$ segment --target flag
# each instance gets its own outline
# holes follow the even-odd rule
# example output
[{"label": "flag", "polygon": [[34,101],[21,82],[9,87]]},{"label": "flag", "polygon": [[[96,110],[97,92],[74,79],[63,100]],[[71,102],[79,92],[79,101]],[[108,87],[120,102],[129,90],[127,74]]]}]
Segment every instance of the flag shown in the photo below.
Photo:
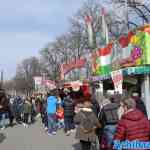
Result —
[{"label": "flag", "polygon": [[99,49],[99,53],[98,62],[100,65],[99,69],[99,73],[102,75],[108,75],[111,71],[111,58],[112,48],[112,44],[109,44],[107,47]]},{"label": "flag", "polygon": [[89,43],[90,47],[93,47],[93,42],[94,44],[93,39],[93,35],[92,22],[92,16],[87,15],[85,18],[85,23],[86,21],[88,35]]},{"label": "flag", "polygon": [[102,36],[104,40],[104,43],[105,45],[109,43],[109,40],[108,27],[105,19],[106,13],[104,8],[102,8],[102,13],[101,11],[102,17]]}]

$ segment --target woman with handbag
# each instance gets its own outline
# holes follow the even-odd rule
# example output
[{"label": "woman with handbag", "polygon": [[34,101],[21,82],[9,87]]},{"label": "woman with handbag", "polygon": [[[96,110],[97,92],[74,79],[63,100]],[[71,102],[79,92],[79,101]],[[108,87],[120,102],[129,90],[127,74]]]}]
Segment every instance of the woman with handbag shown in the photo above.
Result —
[{"label": "woman with handbag", "polygon": [[91,148],[91,144],[96,141],[96,135],[95,130],[101,126],[99,123],[99,122],[93,110],[92,111],[92,106],[91,102],[87,101],[85,101],[82,108],[77,111],[76,110],[76,115],[74,119],[75,123],[79,126],[77,126],[76,137],[79,141],[80,139],[81,149],[84,150],[90,150]]}]

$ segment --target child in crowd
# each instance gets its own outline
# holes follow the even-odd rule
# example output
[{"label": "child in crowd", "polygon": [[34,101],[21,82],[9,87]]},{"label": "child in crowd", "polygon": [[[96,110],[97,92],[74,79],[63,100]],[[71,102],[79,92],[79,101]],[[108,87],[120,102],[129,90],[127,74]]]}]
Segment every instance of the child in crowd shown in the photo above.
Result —
[{"label": "child in crowd", "polygon": [[26,128],[28,128],[29,124],[29,116],[31,116],[32,109],[32,105],[29,97],[25,100],[23,107],[23,126]]},{"label": "child in crowd", "polygon": [[57,109],[56,116],[57,116],[58,126],[59,129],[64,128],[64,110],[62,106],[60,104]]}]

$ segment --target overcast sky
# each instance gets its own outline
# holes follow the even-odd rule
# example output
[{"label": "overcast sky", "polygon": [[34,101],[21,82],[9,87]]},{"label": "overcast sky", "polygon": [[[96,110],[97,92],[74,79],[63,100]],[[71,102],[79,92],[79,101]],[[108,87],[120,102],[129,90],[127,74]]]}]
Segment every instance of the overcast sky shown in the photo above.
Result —
[{"label": "overcast sky", "polygon": [[0,70],[4,68],[5,80],[13,77],[15,73],[16,66],[21,60],[30,56],[37,56],[39,50],[43,47],[50,41],[54,40],[58,36],[68,30],[69,26],[68,18],[72,16],[76,12],[78,8],[80,8],[84,0],[1,0],[0,3]]}]

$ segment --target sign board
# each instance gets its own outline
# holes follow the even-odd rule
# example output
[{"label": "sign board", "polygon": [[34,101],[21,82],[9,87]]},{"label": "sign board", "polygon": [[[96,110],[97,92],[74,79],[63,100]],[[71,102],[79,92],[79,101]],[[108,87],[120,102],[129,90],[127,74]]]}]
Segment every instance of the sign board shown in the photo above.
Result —
[{"label": "sign board", "polygon": [[85,66],[86,62],[86,59],[84,58],[79,58],[81,59],[76,59],[67,64],[62,64],[60,67],[61,77],[60,75],[61,79],[62,80],[63,80],[65,75],[66,74],[72,70],[77,68],[81,68]]},{"label": "sign board", "polygon": [[50,90],[57,88],[56,87],[56,83],[54,81],[48,80],[42,80],[44,79],[40,76],[35,76],[37,77],[34,77],[35,86],[35,90],[40,91],[40,92],[45,90],[46,88]]},{"label": "sign board", "polygon": [[34,77],[35,85],[41,85],[42,83],[42,77],[40,76],[36,76],[38,77]]},{"label": "sign board", "polygon": [[123,87],[122,89],[123,79],[123,74],[122,70],[119,70],[111,72],[111,76],[114,84],[115,91],[120,93],[121,95],[123,92]]},{"label": "sign board", "polygon": [[56,88],[56,83],[54,81],[48,80],[43,80],[42,84],[48,88],[50,90],[52,90]]},{"label": "sign board", "polygon": [[42,86],[42,77],[40,76],[35,76],[34,78],[35,90],[39,91],[40,90],[41,92]]}]

